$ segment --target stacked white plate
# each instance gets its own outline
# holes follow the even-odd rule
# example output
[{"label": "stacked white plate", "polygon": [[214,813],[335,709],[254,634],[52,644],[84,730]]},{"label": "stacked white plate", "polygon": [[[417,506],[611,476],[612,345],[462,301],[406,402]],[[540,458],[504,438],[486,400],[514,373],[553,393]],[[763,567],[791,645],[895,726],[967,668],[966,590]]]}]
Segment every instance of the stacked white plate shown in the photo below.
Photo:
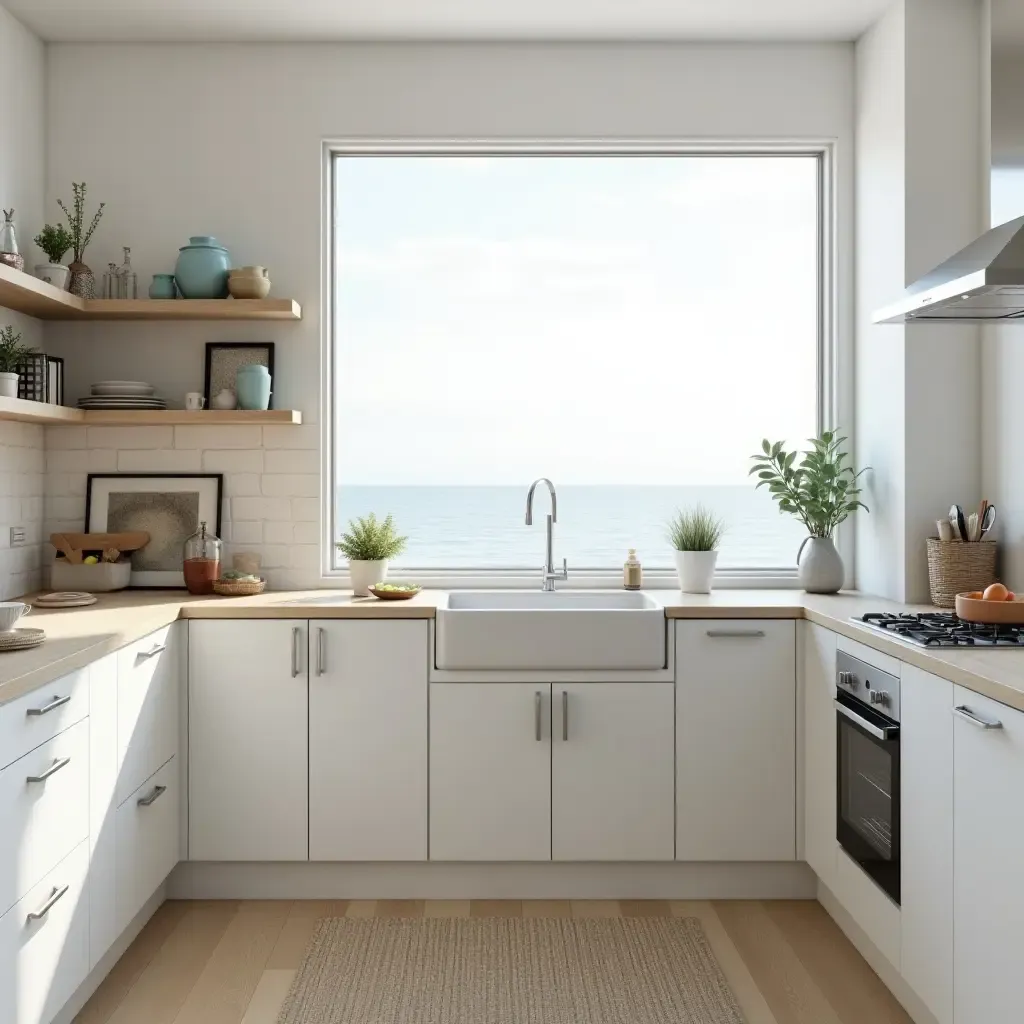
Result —
[{"label": "stacked white plate", "polygon": [[144,382],[122,381],[103,381],[95,383],[91,386],[91,397],[79,399],[78,406],[85,409],[166,409],[166,402],[157,396],[154,387]]}]

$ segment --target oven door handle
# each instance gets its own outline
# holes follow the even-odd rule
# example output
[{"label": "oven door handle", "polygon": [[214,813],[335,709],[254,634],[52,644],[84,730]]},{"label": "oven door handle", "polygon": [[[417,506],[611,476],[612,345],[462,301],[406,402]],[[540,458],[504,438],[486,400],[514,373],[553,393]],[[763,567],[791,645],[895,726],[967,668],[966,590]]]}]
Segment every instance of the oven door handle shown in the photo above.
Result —
[{"label": "oven door handle", "polygon": [[899,735],[899,726],[880,727],[860,716],[844,704],[834,700],[835,709],[838,713],[857,725],[870,735],[881,740],[889,740],[896,739]]}]

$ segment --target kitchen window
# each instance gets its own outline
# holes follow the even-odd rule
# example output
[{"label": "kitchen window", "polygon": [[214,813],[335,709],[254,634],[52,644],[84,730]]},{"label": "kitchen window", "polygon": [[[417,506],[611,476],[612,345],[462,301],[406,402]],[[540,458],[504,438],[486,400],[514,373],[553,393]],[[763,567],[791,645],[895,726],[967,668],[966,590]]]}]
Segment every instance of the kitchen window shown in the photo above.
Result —
[{"label": "kitchen window", "polygon": [[[539,529],[524,526],[525,493],[533,478],[548,475],[559,489],[555,552],[577,582],[619,574],[628,548],[636,548],[651,581],[673,567],[664,524],[677,507],[701,503],[725,520],[719,575],[747,579],[792,575],[803,528],[750,483],[750,457],[764,437],[802,446],[826,418],[825,153],[787,150],[763,151],[455,149],[338,149],[330,153],[332,336],[329,357],[331,531],[336,539],[352,516],[393,513],[410,545],[391,573],[442,579],[464,574],[531,579],[543,560],[546,495],[538,493]],[[330,569],[343,572],[345,559],[332,551]]]}]

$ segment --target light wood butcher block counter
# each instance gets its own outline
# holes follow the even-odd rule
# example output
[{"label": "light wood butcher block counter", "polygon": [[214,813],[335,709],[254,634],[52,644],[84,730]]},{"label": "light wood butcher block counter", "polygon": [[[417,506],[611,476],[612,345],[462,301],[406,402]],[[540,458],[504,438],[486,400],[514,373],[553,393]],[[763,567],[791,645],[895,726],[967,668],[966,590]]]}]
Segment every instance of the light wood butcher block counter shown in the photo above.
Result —
[{"label": "light wood butcher block counter", "polygon": [[[448,596],[445,591],[424,591],[410,601],[386,602],[371,598],[356,598],[346,592],[319,590],[268,593],[252,598],[195,597],[179,590],[153,591],[131,590],[100,596],[97,604],[85,608],[62,610],[34,610],[24,624],[46,629],[48,639],[40,648],[0,655],[0,705],[19,697],[179,619],[297,618],[306,619],[348,618],[431,619]],[[685,595],[673,590],[651,590],[646,592],[662,606],[668,619],[803,618],[1024,712],[1024,649],[929,650],[896,641],[851,621],[852,617],[870,611],[924,611],[926,606],[908,606],[852,592],[829,596],[813,595],[794,590],[722,590],[706,595]]]}]

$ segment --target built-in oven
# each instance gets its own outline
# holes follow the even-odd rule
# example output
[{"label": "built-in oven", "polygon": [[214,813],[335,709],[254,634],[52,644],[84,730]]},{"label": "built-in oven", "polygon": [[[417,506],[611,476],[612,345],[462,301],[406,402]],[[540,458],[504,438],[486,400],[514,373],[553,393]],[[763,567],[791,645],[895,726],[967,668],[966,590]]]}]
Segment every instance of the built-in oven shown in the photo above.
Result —
[{"label": "built-in oven", "polygon": [[837,689],[835,703],[837,718],[837,838],[844,851],[899,905],[900,899],[900,679],[841,651],[837,655]]}]

